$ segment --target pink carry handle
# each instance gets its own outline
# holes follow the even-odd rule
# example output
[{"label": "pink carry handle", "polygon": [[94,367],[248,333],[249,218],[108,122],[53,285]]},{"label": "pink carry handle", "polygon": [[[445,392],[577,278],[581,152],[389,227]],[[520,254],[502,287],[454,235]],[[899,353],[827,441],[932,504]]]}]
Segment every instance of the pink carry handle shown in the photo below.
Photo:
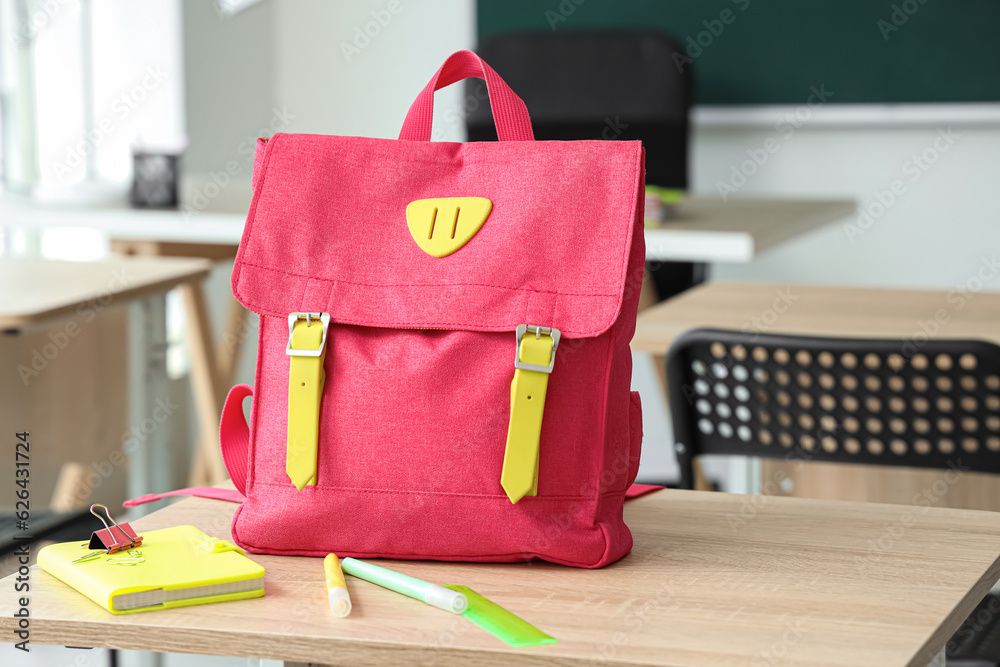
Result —
[{"label": "pink carry handle", "polygon": [[399,140],[430,141],[432,128],[434,91],[466,78],[475,77],[485,79],[499,141],[530,141],[534,140],[529,114],[524,103],[492,68],[487,65],[479,56],[469,50],[461,50],[451,55],[415,99],[405,119],[399,136]]},{"label": "pink carry handle", "polygon": [[220,420],[220,441],[222,454],[227,470],[234,485],[239,492],[245,495],[249,458],[249,427],[244,416],[242,405],[245,398],[253,395],[253,387],[241,383],[232,387],[226,398]]}]

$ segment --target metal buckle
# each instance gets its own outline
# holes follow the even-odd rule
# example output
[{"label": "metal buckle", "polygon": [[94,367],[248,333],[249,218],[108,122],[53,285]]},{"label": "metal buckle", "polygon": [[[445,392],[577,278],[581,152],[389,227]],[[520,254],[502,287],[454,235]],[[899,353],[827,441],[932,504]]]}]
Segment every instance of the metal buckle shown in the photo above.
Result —
[{"label": "metal buckle", "polygon": [[[555,328],[533,325],[527,325],[523,324],[516,327],[515,369],[527,370],[551,374],[554,367],[555,355],[561,336],[561,331]],[[548,366],[533,364],[519,361],[520,346],[523,336],[529,331],[535,333],[537,339],[543,334],[548,335],[553,339],[552,352]]]},{"label": "metal buckle", "polygon": [[[322,355],[326,345],[330,321],[330,313],[306,312],[293,312],[288,316],[289,334],[289,338],[285,350],[287,355],[292,356],[318,357]],[[305,319],[310,327],[314,318],[318,318],[323,329],[321,342],[318,349],[302,349],[292,348],[292,336],[295,323],[300,320]]]}]

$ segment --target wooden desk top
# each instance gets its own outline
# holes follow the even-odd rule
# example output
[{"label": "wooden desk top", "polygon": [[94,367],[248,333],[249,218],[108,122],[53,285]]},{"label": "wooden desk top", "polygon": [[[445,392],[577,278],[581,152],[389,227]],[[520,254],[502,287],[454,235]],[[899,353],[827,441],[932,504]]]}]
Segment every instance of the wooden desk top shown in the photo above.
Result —
[{"label": "wooden desk top", "polygon": [[1000,343],[1000,294],[982,292],[965,295],[950,292],[831,287],[790,284],[720,282],[701,285],[639,313],[636,330],[631,346],[633,350],[663,355],[676,336],[692,328],[719,328],[739,331],[862,338],[869,337],[911,338],[924,332],[920,324],[940,322],[937,337],[980,339]]},{"label": "wooden desk top", "polygon": [[19,329],[60,317],[76,314],[79,308],[104,308],[171,289],[179,284],[206,278],[212,263],[201,259],[149,258],[138,259],[120,258],[91,262],[75,262],[38,259],[2,257],[0,261],[0,330]]},{"label": "wooden desk top", "polygon": [[678,218],[666,222],[660,229],[646,229],[646,260],[712,262],[748,262],[768,249],[849,215],[855,211],[856,203],[851,200],[813,200],[738,198],[727,200],[697,196],[687,198],[677,206]]},{"label": "wooden desk top", "polygon": [[[624,513],[636,539],[632,554],[605,569],[590,571],[540,563],[495,565],[459,563],[387,561],[389,567],[432,582],[466,584],[561,640],[557,644],[513,649],[466,620],[349,576],[354,613],[338,621],[328,611],[321,559],[252,555],[267,568],[265,598],[115,617],[38,568],[31,570],[31,641],[36,643],[195,653],[357,665],[656,665],[793,665],[858,666],[927,665],[1000,575],[1000,513],[685,491],[662,491],[630,501]],[[220,501],[190,498],[133,523],[141,532],[187,522],[212,535],[227,538],[235,505]],[[12,576],[0,581],[0,632],[11,637],[15,596]]]}]

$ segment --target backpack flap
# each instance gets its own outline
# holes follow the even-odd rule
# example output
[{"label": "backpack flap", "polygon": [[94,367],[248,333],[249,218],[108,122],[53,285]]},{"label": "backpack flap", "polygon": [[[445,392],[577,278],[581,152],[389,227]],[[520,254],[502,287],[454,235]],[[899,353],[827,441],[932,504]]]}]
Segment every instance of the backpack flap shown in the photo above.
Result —
[{"label": "backpack flap", "polygon": [[[576,141],[560,142],[433,143],[331,136],[278,134],[264,145],[252,204],[232,276],[234,294],[244,306],[261,314],[282,317],[300,311],[329,313],[333,322],[385,328],[514,332],[520,323],[557,327],[565,338],[593,337],[605,331],[616,319],[621,308],[637,206],[642,186],[642,149],[639,142]],[[460,240],[467,225],[475,228],[456,250],[440,257],[427,251],[414,235]],[[448,201],[435,206],[421,201],[474,197],[489,202],[489,211],[461,206],[447,210]],[[424,207],[424,218],[406,217],[410,207]]]}]

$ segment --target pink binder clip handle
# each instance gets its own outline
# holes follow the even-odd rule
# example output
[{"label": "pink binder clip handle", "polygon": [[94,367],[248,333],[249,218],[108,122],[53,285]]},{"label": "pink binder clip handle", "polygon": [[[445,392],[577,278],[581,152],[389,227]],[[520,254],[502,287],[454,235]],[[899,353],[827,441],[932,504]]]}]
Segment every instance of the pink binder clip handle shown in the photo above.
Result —
[{"label": "pink binder clip handle", "polygon": [[[109,554],[134,548],[142,544],[142,536],[138,536],[134,530],[127,522],[119,524],[111,516],[107,507],[101,504],[92,504],[90,512],[104,524],[105,528],[93,533],[88,548],[92,549],[103,549]],[[102,517],[94,508],[102,508],[107,518]]]}]

